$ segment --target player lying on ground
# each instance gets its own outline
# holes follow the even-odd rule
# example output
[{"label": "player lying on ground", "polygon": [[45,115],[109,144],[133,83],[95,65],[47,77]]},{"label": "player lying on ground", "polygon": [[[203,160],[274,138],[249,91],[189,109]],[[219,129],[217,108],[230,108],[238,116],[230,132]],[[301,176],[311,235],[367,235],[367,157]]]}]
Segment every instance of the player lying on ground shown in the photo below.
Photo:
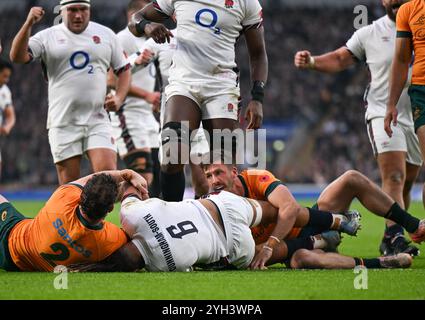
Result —
[{"label": "player lying on ground", "polygon": [[58,188],[33,220],[26,218],[15,209],[4,197],[0,196],[0,210],[1,214],[0,225],[0,269],[11,271],[52,271],[56,265],[68,265],[73,263],[92,262],[103,260],[127,242],[127,237],[123,231],[115,225],[104,220],[107,214],[113,210],[114,203],[118,196],[118,183],[126,181],[139,190],[142,196],[147,195],[146,182],[141,176],[131,170],[124,170],[120,171],[108,171],[88,176]]},{"label": "player lying on ground", "polygon": [[[225,191],[211,195],[204,199],[198,200],[185,200],[181,202],[167,202],[157,199],[143,201],[139,198],[138,191],[129,186],[123,196],[120,215],[122,227],[132,240],[102,262],[76,265],[71,266],[72,271],[95,271],[99,272],[122,271],[134,271],[144,268],[149,271],[191,271],[195,267],[211,269],[245,269],[250,266],[255,252],[255,243],[249,228],[276,219],[278,215],[278,209],[264,201],[259,201],[241,197]],[[386,257],[373,267],[408,267],[411,263],[411,257],[405,253],[398,256]],[[273,258],[282,258],[281,254],[288,258],[288,243],[295,240],[279,241]],[[295,252],[303,247],[305,242],[297,241],[292,246]],[[358,264],[364,260],[357,259]],[[319,245],[325,245],[323,240]],[[342,266],[350,269],[352,266]]]},{"label": "player lying on ground", "polygon": [[[334,212],[347,212],[353,200],[357,198],[365,208],[379,216],[389,219],[403,226],[411,235],[412,240],[419,243],[425,240],[425,220],[419,220],[400,208],[398,204],[366,177],[357,171],[350,170],[333,182],[322,192],[315,207],[319,209]],[[238,174],[237,168],[232,165],[225,165],[220,162],[204,166],[205,172],[210,185],[211,191],[225,190],[239,195],[256,199],[266,200],[279,209],[279,217],[284,220],[289,215],[282,213],[292,207],[296,209],[298,215],[305,216],[310,209],[301,207],[295,200],[288,189],[268,171],[262,170],[248,170]],[[270,227],[265,220],[259,228],[253,230],[254,237],[266,243],[258,247],[257,253],[251,266],[253,268],[263,268],[265,264],[275,263],[292,256],[295,251],[291,252],[287,244],[277,242],[283,240],[279,236],[279,230],[273,223]],[[319,234],[318,230],[311,229],[311,225],[306,225],[305,230],[293,230],[292,236],[298,236],[297,240],[306,242],[305,249],[314,249],[314,245],[307,235]],[[309,216],[320,221],[325,221],[323,217]],[[292,220],[288,220],[289,225],[293,225]],[[274,187],[273,192],[268,192]]]}]

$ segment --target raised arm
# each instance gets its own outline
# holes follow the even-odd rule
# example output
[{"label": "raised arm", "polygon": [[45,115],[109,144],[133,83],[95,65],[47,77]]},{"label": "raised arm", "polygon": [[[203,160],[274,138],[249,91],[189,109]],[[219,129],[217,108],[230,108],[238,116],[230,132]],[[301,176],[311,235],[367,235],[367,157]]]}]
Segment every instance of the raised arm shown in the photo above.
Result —
[{"label": "raised arm", "polygon": [[95,175],[104,173],[110,175],[114,178],[117,183],[127,182],[138,190],[141,194],[144,197],[148,195],[147,183],[145,179],[140,175],[134,171],[129,169],[123,169],[125,170],[120,170],[104,171],[95,173],[79,179],[71,183],[80,185],[84,187],[87,182]]},{"label": "raised arm", "polygon": [[32,7],[25,22],[15,37],[13,41],[10,53],[10,58],[13,62],[22,64],[27,63],[32,59],[28,49],[29,38],[30,38],[33,25],[39,22],[43,17],[45,13],[42,7]]},{"label": "raised arm", "polygon": [[128,27],[132,34],[138,37],[145,35],[153,38],[155,42],[159,43],[170,42],[170,37],[173,37],[173,35],[162,23],[170,17],[156,8],[154,3],[150,3],[142,9],[134,14],[133,15],[128,25]]},{"label": "raised arm", "polygon": [[356,61],[351,52],[345,47],[342,47],[334,51],[329,52],[319,56],[312,56],[310,52],[306,50],[298,51],[295,55],[294,60],[294,64],[297,68],[302,69],[311,69],[322,72],[329,73],[336,73],[342,71],[355,64]]}]

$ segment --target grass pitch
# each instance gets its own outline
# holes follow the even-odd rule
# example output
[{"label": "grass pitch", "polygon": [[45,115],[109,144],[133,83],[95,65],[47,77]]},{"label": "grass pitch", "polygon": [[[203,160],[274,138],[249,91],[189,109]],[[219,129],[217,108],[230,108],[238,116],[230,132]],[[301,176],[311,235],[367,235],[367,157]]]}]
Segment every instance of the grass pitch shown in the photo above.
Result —
[{"label": "grass pitch", "polygon": [[[58,290],[54,288],[55,273],[9,273],[0,271],[0,299],[87,299],[91,300],[108,299],[178,299],[190,300],[203,299],[209,300],[224,299],[238,300],[263,299],[279,300],[285,299],[425,299],[425,245],[421,245],[422,256],[415,258],[412,269],[396,270],[368,270],[368,288],[364,290],[355,290],[353,281],[357,275],[351,270],[287,270],[278,265],[272,267],[266,271],[236,271],[214,272],[172,273],[120,273],[108,274],[104,273],[68,274],[68,290]],[[342,254],[363,257],[375,257],[378,253],[378,247],[383,231],[383,220],[371,214],[357,204],[352,205],[362,213],[362,229],[356,238],[345,236],[340,248]],[[25,215],[36,214],[44,203],[38,202],[15,202],[15,206]],[[425,214],[421,203],[413,203],[409,211],[417,217],[424,218]],[[117,209],[107,218],[115,224],[119,222]],[[313,202],[304,202],[307,206]]]}]

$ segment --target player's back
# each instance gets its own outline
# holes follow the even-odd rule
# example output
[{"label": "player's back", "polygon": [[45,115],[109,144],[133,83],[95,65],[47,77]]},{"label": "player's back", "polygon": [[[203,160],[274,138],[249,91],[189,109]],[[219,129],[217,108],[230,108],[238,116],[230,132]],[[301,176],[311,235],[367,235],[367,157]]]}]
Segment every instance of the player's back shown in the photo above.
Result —
[{"label": "player's back", "polygon": [[15,264],[23,271],[52,271],[56,265],[66,265],[85,262],[96,262],[104,259],[127,242],[126,234],[116,226],[108,222],[103,223],[96,226],[90,225],[81,214],[79,206],[81,191],[80,187],[76,185],[66,185],[61,187],[56,191],[34,219],[27,219],[17,224],[12,230],[8,240],[10,253]]},{"label": "player's back", "polygon": [[201,204],[194,200],[188,200],[181,202],[167,202],[157,199],[142,201],[134,197],[130,197],[123,201],[120,216],[123,228],[133,241],[145,260],[145,268],[149,271],[189,271],[193,265],[214,263],[227,256],[226,241],[224,234],[214,222],[208,212]]}]

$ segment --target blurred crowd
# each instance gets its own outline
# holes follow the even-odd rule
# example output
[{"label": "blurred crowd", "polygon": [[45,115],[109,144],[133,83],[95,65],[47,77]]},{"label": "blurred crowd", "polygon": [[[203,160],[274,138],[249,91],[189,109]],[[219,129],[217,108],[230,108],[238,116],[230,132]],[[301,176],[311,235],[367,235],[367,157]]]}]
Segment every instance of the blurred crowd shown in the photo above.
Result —
[{"label": "blurred crowd", "polygon": [[[264,106],[264,119],[288,119],[305,124],[310,128],[314,146],[310,154],[311,166],[299,172],[292,172],[290,176],[279,176],[289,182],[313,182],[320,183],[330,181],[347,169],[356,168],[378,182],[379,175],[368,138],[364,121],[364,106],[362,100],[363,93],[368,81],[367,69],[361,65],[336,75],[325,75],[314,72],[298,71],[293,65],[293,57],[296,51],[303,49],[309,50],[315,55],[332,50],[344,45],[354,31],[353,23],[355,16],[352,9],[323,8],[319,10],[276,8],[270,8],[264,12],[266,40],[270,66],[269,78]],[[17,123],[10,136],[1,138],[2,168],[2,184],[48,185],[57,183],[55,168],[52,161],[45,126],[47,115],[47,85],[42,76],[41,67],[37,62],[24,66],[16,66],[9,86],[13,94],[17,117]],[[4,48],[3,57],[7,57],[13,37],[25,20],[27,12],[10,10],[4,10],[0,14],[0,36]],[[92,20],[110,27],[115,31],[121,30],[126,25],[124,11],[108,10],[103,6],[101,13],[97,8],[92,7]],[[246,107],[250,88],[248,57],[243,39],[238,45],[237,51],[238,61],[241,71],[241,82],[243,102]],[[369,22],[384,14],[378,2],[376,7],[369,7]],[[51,26],[55,17],[52,9],[35,31]],[[277,167],[271,169],[277,172],[284,172]]]}]

